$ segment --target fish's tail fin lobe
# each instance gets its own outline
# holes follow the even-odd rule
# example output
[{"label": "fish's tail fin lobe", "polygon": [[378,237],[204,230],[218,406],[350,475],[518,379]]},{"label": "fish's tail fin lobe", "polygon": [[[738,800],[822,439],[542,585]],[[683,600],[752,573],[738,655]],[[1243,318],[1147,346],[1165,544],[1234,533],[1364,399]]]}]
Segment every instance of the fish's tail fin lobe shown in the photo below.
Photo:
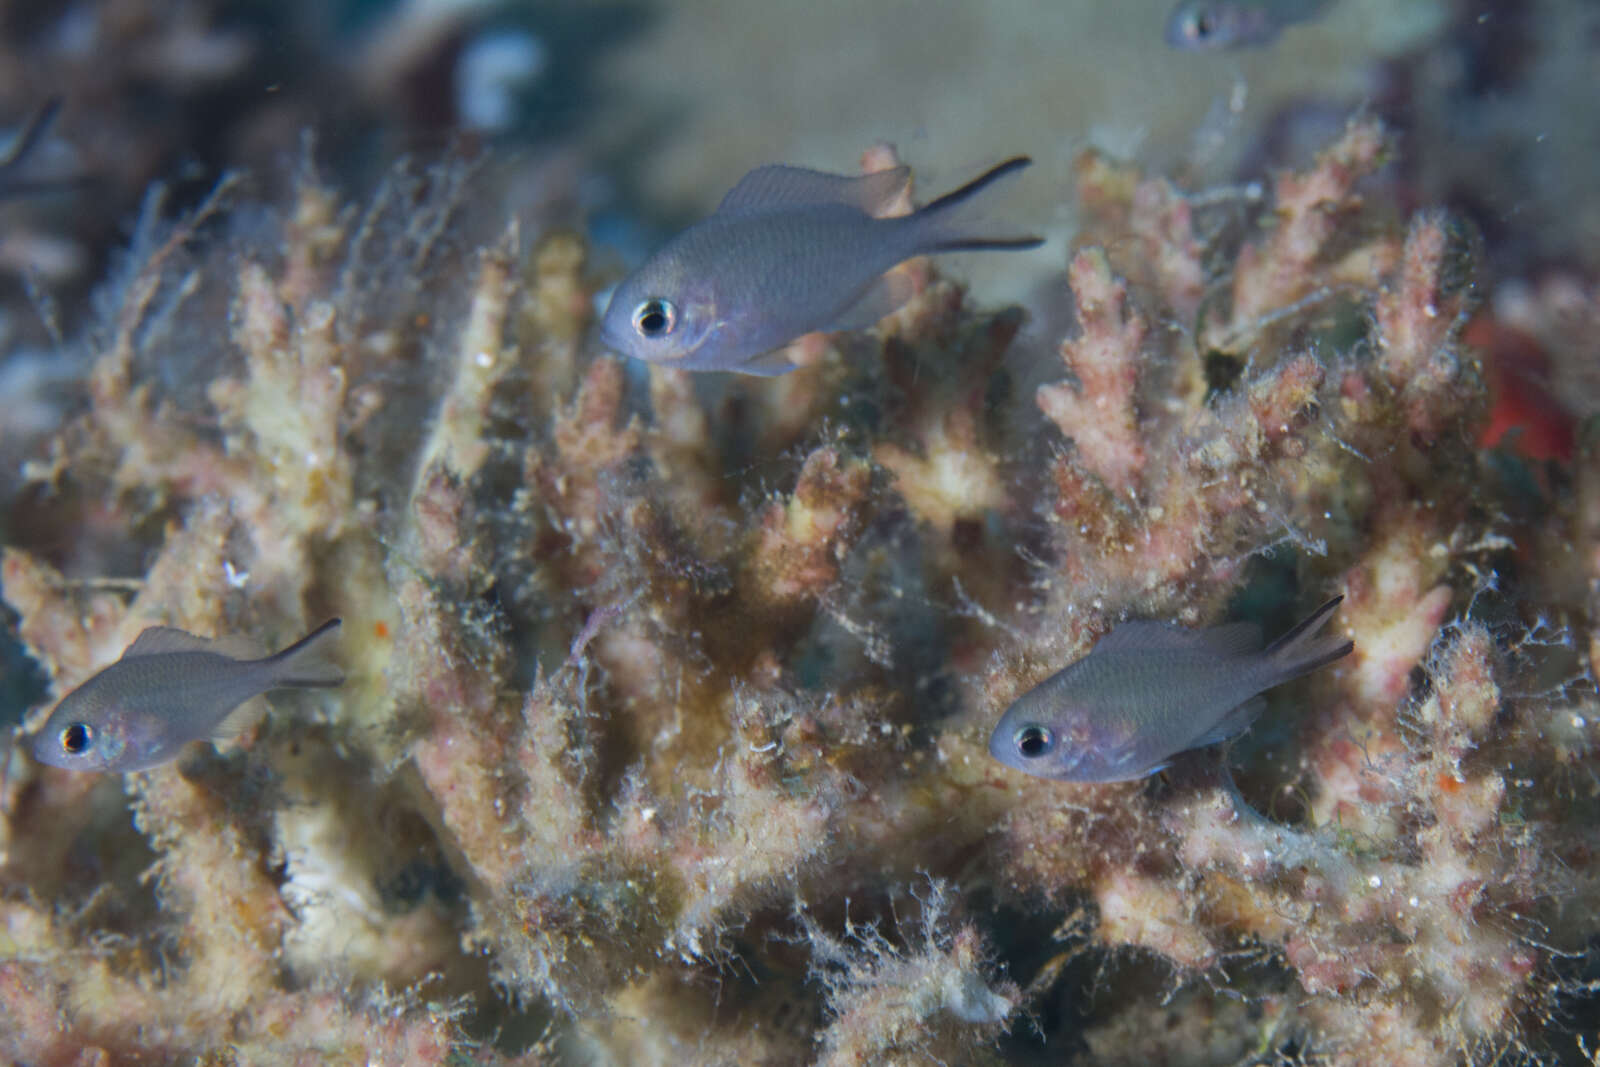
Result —
[{"label": "fish's tail fin lobe", "polygon": [[267,659],[273,667],[273,688],[327,688],[339,686],[344,680],[344,673],[331,658],[342,619],[336,617],[324,623],[303,638]]},{"label": "fish's tail fin lobe", "polygon": [[927,228],[927,251],[941,252],[971,250],[1020,250],[1034,248],[1044,244],[1044,238],[1036,236],[998,237],[982,236],[981,227],[986,224],[980,212],[974,211],[973,204],[978,195],[995,183],[1022,170],[1033,162],[1029,156],[1015,156],[1000,163],[966,184],[934,200],[919,210],[913,218]]},{"label": "fish's tail fin lobe", "polygon": [[1312,672],[1353,652],[1354,643],[1338,634],[1324,634],[1320,632],[1344,598],[1340,594],[1326,602],[1275,641],[1264,653],[1278,669],[1281,682]]}]

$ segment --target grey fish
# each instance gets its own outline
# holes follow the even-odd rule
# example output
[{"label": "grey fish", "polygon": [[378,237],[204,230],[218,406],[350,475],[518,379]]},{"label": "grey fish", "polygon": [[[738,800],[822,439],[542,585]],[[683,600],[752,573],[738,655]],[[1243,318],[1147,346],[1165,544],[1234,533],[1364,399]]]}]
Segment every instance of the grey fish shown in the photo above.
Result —
[{"label": "grey fish", "polygon": [[335,617],[281,652],[260,659],[242,657],[240,639],[208,640],[175,628],[154,627],[144,630],[118,660],[63,697],[39,732],[28,741],[31,754],[39,762],[65,769],[122,773],[145,769],[172,760],[188,742],[228,735],[230,713],[248,700],[274,689],[335,687],[343,682],[342,672],[326,659],[341,620]]},{"label": "grey fish", "polygon": [[1272,42],[1288,25],[1315,20],[1333,5],[1334,0],[1182,0],[1169,17],[1165,32],[1166,43],[1171,47],[1187,51],[1210,51],[1266,45]]},{"label": "grey fish", "polygon": [[694,370],[726,370],[769,376],[787,372],[794,366],[774,350],[811,331],[866,328],[894,310],[911,296],[905,277],[885,272],[911,257],[947,251],[1028,249],[1043,243],[1039,237],[993,238],[977,233],[967,208],[978,194],[994,182],[1029,165],[1028,157],[1016,157],[1001,163],[973,181],[906,216],[879,219],[877,213],[907,188],[911,172],[904,166],[855,178],[775,164],[751,171],[724,198],[715,213],[676,236],[617,287],[602,318],[601,335],[607,347],[638,359]]},{"label": "grey fish", "polygon": [[1076,782],[1109,782],[1136,779],[1158,772],[1178,753],[1224,741],[1244,731],[1265,707],[1262,692],[1342,658],[1353,650],[1353,642],[1319,632],[1343,598],[1333,598],[1263,651],[1258,626],[1237,622],[1199,631],[1160,622],[1137,621],[1118,624],[1085,656],[1029,691],[1008,708],[990,738],[990,755],[1008,766],[1037,776]]}]

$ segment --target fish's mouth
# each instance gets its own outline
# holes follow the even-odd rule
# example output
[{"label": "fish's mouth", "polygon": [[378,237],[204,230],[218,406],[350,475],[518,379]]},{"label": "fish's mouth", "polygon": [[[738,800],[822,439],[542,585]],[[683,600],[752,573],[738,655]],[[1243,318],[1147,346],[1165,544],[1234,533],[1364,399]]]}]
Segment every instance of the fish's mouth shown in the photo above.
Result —
[{"label": "fish's mouth", "polygon": [[610,352],[622,355],[632,355],[628,346],[622,343],[622,338],[617,329],[606,320],[602,320],[599,335],[601,345]]},{"label": "fish's mouth", "polygon": [[1002,735],[1001,728],[997,727],[991,735],[988,746],[988,750],[990,757],[1005,765],[1009,764],[1008,755],[1004,752],[1001,742]]}]

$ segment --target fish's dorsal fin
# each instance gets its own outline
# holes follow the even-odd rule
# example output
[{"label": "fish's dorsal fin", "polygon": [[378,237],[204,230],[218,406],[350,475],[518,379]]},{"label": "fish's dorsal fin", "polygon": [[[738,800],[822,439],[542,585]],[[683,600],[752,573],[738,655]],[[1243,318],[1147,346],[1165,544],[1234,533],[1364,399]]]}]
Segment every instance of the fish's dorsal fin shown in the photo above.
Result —
[{"label": "fish's dorsal fin", "polygon": [[243,660],[258,659],[264,654],[261,647],[246,637],[235,635],[214,639],[207,639],[173,627],[158,626],[145,629],[123,653],[123,658],[137,657],[177,652],[183,653],[206,652]]},{"label": "fish's dorsal fin", "polygon": [[1118,624],[1097,643],[1094,651],[1142,651],[1205,650],[1226,656],[1236,656],[1258,651],[1262,645],[1259,626],[1249,622],[1231,623],[1202,630],[1194,630],[1172,624],[1154,621],[1135,620]]},{"label": "fish's dorsal fin", "polygon": [[717,209],[717,214],[739,214],[806,205],[827,204],[850,205],[874,217],[906,189],[911,177],[909,167],[901,166],[861,176],[840,175],[785,165],[768,165],[751,170],[724,197]]},{"label": "fish's dorsal fin", "polygon": [[1232,655],[1242,655],[1260,651],[1263,646],[1262,630],[1255,622],[1234,622],[1217,625],[1199,632],[1206,645],[1222,653]]},{"label": "fish's dorsal fin", "polygon": [[233,634],[219,637],[208,642],[208,651],[227,656],[234,659],[245,661],[263,659],[267,654],[267,648],[254,639],[242,634]]},{"label": "fish's dorsal fin", "polygon": [[173,627],[155,626],[144,629],[123,654],[123,658],[128,658],[178,652],[214,651],[210,640]]}]

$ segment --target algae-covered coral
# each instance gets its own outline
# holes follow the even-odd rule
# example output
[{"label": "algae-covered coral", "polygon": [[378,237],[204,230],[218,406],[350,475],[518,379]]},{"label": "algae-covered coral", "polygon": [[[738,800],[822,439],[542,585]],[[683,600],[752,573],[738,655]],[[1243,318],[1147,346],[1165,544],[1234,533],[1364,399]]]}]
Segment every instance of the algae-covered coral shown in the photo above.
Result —
[{"label": "algae-covered coral", "polygon": [[[471,178],[455,165],[401,169],[354,205],[304,166],[295,198],[273,210],[228,181],[177,223],[150,211],[97,324],[74,342],[87,356],[81,409],[30,461],[0,579],[21,640],[64,694],[153,624],[286,643],[326,616],[344,618],[343,688],[287,701],[239,743],[124,778],[77,775],[10,756],[0,811],[0,1052],[15,1062],[642,1063],[1326,1062],[1445,1063],[1561,1050],[1594,921],[1590,583],[1595,579],[1593,443],[1548,470],[1475,447],[1486,395],[1464,328],[1476,302],[1472,232],[1438,211],[1403,218],[1363,187],[1393,149],[1377,121],[1359,117],[1303,172],[1282,174],[1261,204],[1187,189],[1092,153],[1078,167],[1084,226],[1062,282],[1077,319],[1046,370],[1027,364],[1016,308],[985,308],[924,267],[918,296],[873,331],[817,340],[783,379],[735,382],[617,361],[588,341],[601,272],[576,236],[512,226],[475,248]],[[1266,716],[1233,752],[1242,798],[1204,754],[1152,782],[1082,785],[1028,779],[989,759],[987,737],[1001,709],[1126,617],[1290,619],[1337,590],[1353,657],[1275,693]]]}]

